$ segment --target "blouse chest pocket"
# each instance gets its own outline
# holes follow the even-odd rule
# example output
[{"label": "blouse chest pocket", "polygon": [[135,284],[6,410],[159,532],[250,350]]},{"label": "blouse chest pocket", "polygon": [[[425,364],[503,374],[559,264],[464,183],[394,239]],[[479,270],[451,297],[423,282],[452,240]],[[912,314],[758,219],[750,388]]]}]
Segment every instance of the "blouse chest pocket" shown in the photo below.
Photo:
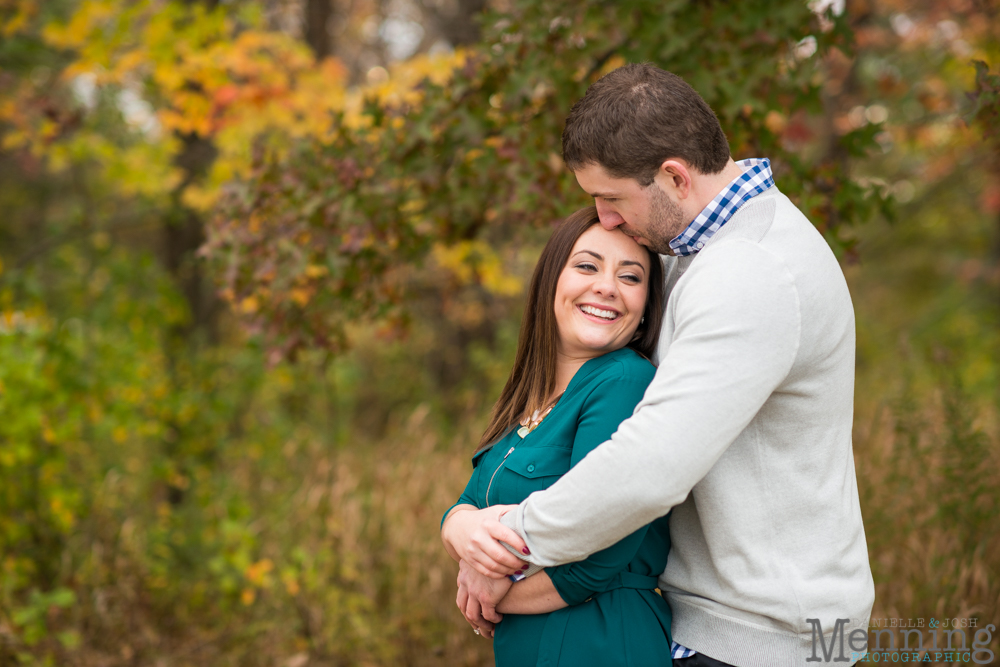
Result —
[{"label": "blouse chest pocket", "polygon": [[529,447],[523,446],[514,449],[505,461],[500,493],[504,496],[503,503],[519,503],[531,493],[548,487],[569,470],[572,450],[568,448],[556,447]]}]

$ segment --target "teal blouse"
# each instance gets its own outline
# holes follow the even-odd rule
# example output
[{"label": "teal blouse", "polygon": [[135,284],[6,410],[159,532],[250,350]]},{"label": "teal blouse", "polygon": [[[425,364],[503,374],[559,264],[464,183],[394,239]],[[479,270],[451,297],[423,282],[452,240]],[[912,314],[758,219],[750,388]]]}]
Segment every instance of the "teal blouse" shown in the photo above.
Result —
[{"label": "teal blouse", "polygon": [[[667,515],[585,560],[545,569],[560,596],[570,606],[547,614],[529,615],[507,614],[495,630],[494,649],[497,667],[580,665],[670,667],[670,610],[664,599],[655,592],[657,578],[664,569],[670,544]],[[586,362],[574,376],[559,402],[536,429],[522,439],[515,430],[473,459],[474,472],[458,502],[482,508],[498,504],[518,504],[531,493],[548,487],[593,449],[609,439],[623,420],[630,417],[656,372],[654,366],[630,349],[624,348]]]}]

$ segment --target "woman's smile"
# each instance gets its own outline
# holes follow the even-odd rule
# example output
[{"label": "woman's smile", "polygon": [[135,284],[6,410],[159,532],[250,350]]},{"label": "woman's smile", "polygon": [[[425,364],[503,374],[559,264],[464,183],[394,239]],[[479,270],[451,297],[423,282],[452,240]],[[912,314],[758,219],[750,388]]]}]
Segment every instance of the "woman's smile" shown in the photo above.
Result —
[{"label": "woman's smile", "polygon": [[622,314],[613,308],[602,307],[589,304],[583,304],[578,307],[584,314],[593,318],[600,322],[612,322],[618,319]]}]

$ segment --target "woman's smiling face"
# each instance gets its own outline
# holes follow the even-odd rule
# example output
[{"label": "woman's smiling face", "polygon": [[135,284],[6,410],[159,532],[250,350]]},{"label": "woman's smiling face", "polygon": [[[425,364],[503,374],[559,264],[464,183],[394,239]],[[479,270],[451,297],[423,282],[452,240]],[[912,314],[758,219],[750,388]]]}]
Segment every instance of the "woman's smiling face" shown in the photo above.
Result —
[{"label": "woman's smiling face", "polygon": [[617,229],[608,231],[596,223],[578,238],[559,277],[555,293],[554,310],[559,332],[559,353],[573,358],[593,358],[623,347],[631,341],[642,317],[647,297],[650,255],[631,238]]}]

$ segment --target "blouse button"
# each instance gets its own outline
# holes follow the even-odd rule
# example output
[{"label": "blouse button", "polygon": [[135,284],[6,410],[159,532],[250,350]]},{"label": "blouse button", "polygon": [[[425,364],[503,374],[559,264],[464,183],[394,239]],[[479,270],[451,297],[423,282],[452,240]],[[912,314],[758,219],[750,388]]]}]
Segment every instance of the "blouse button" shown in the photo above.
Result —
[{"label": "blouse button", "polygon": [[530,472],[534,472],[535,468],[534,464],[530,464],[527,466],[527,470],[530,474]]}]

